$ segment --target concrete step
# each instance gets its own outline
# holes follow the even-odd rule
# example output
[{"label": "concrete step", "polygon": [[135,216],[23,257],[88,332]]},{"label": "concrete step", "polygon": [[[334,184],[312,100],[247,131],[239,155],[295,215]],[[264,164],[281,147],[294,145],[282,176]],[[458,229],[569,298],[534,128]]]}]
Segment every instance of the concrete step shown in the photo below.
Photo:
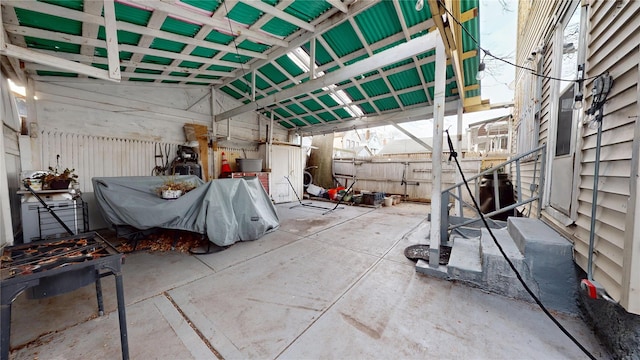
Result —
[{"label": "concrete step", "polygon": [[466,281],[478,284],[482,284],[482,264],[480,254],[480,237],[471,238],[457,237],[453,237],[453,245],[447,267],[449,278],[457,280]]},{"label": "concrete step", "polygon": [[544,304],[554,309],[569,313],[577,312],[576,298],[578,289],[578,281],[576,273],[576,266],[573,260],[573,245],[567,240],[539,219],[521,218],[509,218],[507,229],[517,246],[524,255],[530,269],[530,275],[539,287],[537,295]]},{"label": "concrete step", "polygon": [[[504,258],[487,229],[482,229],[481,242],[481,253],[483,272],[483,284],[488,290],[516,298],[526,300],[530,299],[529,295],[521,284],[512,268]],[[506,228],[502,229],[492,229],[492,232],[508,258],[532,290],[537,291],[537,285],[531,277],[528,264],[526,263],[524,255],[520,251],[508,232]]]}]

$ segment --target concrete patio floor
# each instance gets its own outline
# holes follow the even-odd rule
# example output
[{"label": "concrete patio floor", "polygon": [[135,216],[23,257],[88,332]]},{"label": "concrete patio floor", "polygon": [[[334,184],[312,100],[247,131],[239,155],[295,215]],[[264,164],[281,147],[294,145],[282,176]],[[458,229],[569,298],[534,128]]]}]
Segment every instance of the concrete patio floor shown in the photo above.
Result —
[{"label": "concrete patio floor", "polygon": [[[128,254],[123,268],[130,355],[132,359],[329,359],[392,358],[497,359],[581,359],[586,357],[535,305],[484,292],[480,289],[418,274],[413,263],[404,257],[404,247],[423,241],[429,230],[426,220],[429,205],[402,203],[392,207],[373,208],[348,206],[323,216],[323,210],[283,204],[277,206],[281,224],[279,229],[255,241],[238,243],[219,253],[197,256],[173,252]],[[120,339],[113,276],[103,279],[106,315],[98,318],[94,287],[90,286],[56,297],[40,300],[28,300],[23,294],[14,302],[11,333],[12,359],[114,359],[120,357]],[[598,358],[610,358],[580,318],[558,314],[558,320]]]}]

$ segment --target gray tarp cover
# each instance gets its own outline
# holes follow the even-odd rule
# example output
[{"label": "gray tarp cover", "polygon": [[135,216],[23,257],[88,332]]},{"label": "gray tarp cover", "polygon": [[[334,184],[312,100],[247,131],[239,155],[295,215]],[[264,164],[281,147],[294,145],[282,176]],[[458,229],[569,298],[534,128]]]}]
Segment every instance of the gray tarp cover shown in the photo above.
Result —
[{"label": "gray tarp cover", "polygon": [[255,240],[278,227],[279,223],[277,212],[268,195],[257,178],[225,179],[215,180],[205,183],[195,175],[175,176],[176,181],[188,181],[198,184],[197,188],[174,200],[164,200],[154,190],[163,184],[168,178],[151,176],[141,177],[101,177],[92,179],[97,204],[106,220],[115,225],[128,225],[142,230],[155,227],[185,230],[207,235],[209,240],[220,246],[227,246],[239,241]]}]

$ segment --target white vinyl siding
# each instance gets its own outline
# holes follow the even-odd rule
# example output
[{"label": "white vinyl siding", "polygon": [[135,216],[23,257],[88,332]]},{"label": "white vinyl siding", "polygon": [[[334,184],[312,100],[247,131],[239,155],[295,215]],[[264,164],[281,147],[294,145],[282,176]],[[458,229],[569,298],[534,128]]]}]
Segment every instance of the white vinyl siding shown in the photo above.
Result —
[{"label": "white vinyl siding", "polygon": [[[640,283],[638,249],[638,237],[634,222],[639,218],[635,213],[640,210],[635,208],[636,200],[630,196],[638,196],[638,185],[636,177],[631,171],[638,168],[640,160],[632,155],[638,156],[640,143],[640,127],[638,123],[640,21],[636,21],[640,13],[640,2],[591,1],[588,9],[586,73],[587,79],[607,71],[614,77],[614,84],[604,107],[604,113],[595,233],[594,262],[594,278],[604,286],[608,293],[630,312],[640,314],[640,290]],[[596,131],[582,125],[578,130],[578,149],[576,155],[580,160],[578,168],[579,182],[577,199],[578,203],[575,225],[565,227],[551,221],[556,228],[574,242],[576,263],[583,269],[587,268],[596,148]],[[546,40],[554,39],[547,34],[565,14],[569,8],[567,2],[536,1],[531,3],[529,9],[521,9],[520,20],[527,19],[526,23],[519,26],[530,26],[519,32],[518,58],[522,64],[534,48]],[[544,79],[542,86],[539,143],[549,143],[550,131],[550,120],[553,115],[554,80]],[[555,48],[551,42],[547,41],[544,68],[544,74],[548,76],[553,68],[551,50]],[[591,90],[594,82],[591,78],[584,83],[585,111],[591,104]],[[516,92],[523,91],[521,83],[516,85]],[[516,103],[516,110],[522,105]]]}]

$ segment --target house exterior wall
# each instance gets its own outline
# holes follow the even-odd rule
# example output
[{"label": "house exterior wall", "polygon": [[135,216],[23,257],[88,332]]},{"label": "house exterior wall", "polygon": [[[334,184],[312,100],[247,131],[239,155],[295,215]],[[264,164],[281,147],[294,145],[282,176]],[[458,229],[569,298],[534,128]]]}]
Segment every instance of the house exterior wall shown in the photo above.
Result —
[{"label": "house exterior wall", "polygon": [[[639,222],[636,210],[638,183],[638,151],[640,135],[638,121],[640,22],[635,21],[640,11],[640,1],[585,1],[581,3],[565,1],[520,2],[518,32],[517,64],[525,64],[547,76],[557,77],[560,55],[555,49],[562,48],[555,33],[562,20],[578,5],[587,10],[585,80],[583,92],[585,96],[584,107],[579,113],[578,129],[575,140],[574,181],[577,185],[570,222],[557,220],[549,204],[549,195],[545,195],[543,218],[573,242],[575,261],[582,269],[587,270],[596,149],[596,131],[583,124],[584,112],[591,104],[592,78],[606,71],[614,78],[614,84],[604,108],[603,128],[599,176],[593,271],[595,280],[602,284],[610,295],[631,313],[640,314],[640,238],[634,224]],[[555,144],[556,127],[555,120],[558,115],[559,86],[557,80],[537,77],[522,68],[516,71],[516,101],[514,115],[516,132],[525,133],[534,129],[538,138],[535,145],[546,143],[551,158]],[[540,120],[528,129],[524,126],[528,119],[536,119],[535,114]],[[546,182],[552,181],[551,164],[545,170]],[[518,152],[518,141],[523,141],[523,137],[515,135],[514,152]],[[527,165],[528,171],[532,171],[535,161],[530,161]]]}]

